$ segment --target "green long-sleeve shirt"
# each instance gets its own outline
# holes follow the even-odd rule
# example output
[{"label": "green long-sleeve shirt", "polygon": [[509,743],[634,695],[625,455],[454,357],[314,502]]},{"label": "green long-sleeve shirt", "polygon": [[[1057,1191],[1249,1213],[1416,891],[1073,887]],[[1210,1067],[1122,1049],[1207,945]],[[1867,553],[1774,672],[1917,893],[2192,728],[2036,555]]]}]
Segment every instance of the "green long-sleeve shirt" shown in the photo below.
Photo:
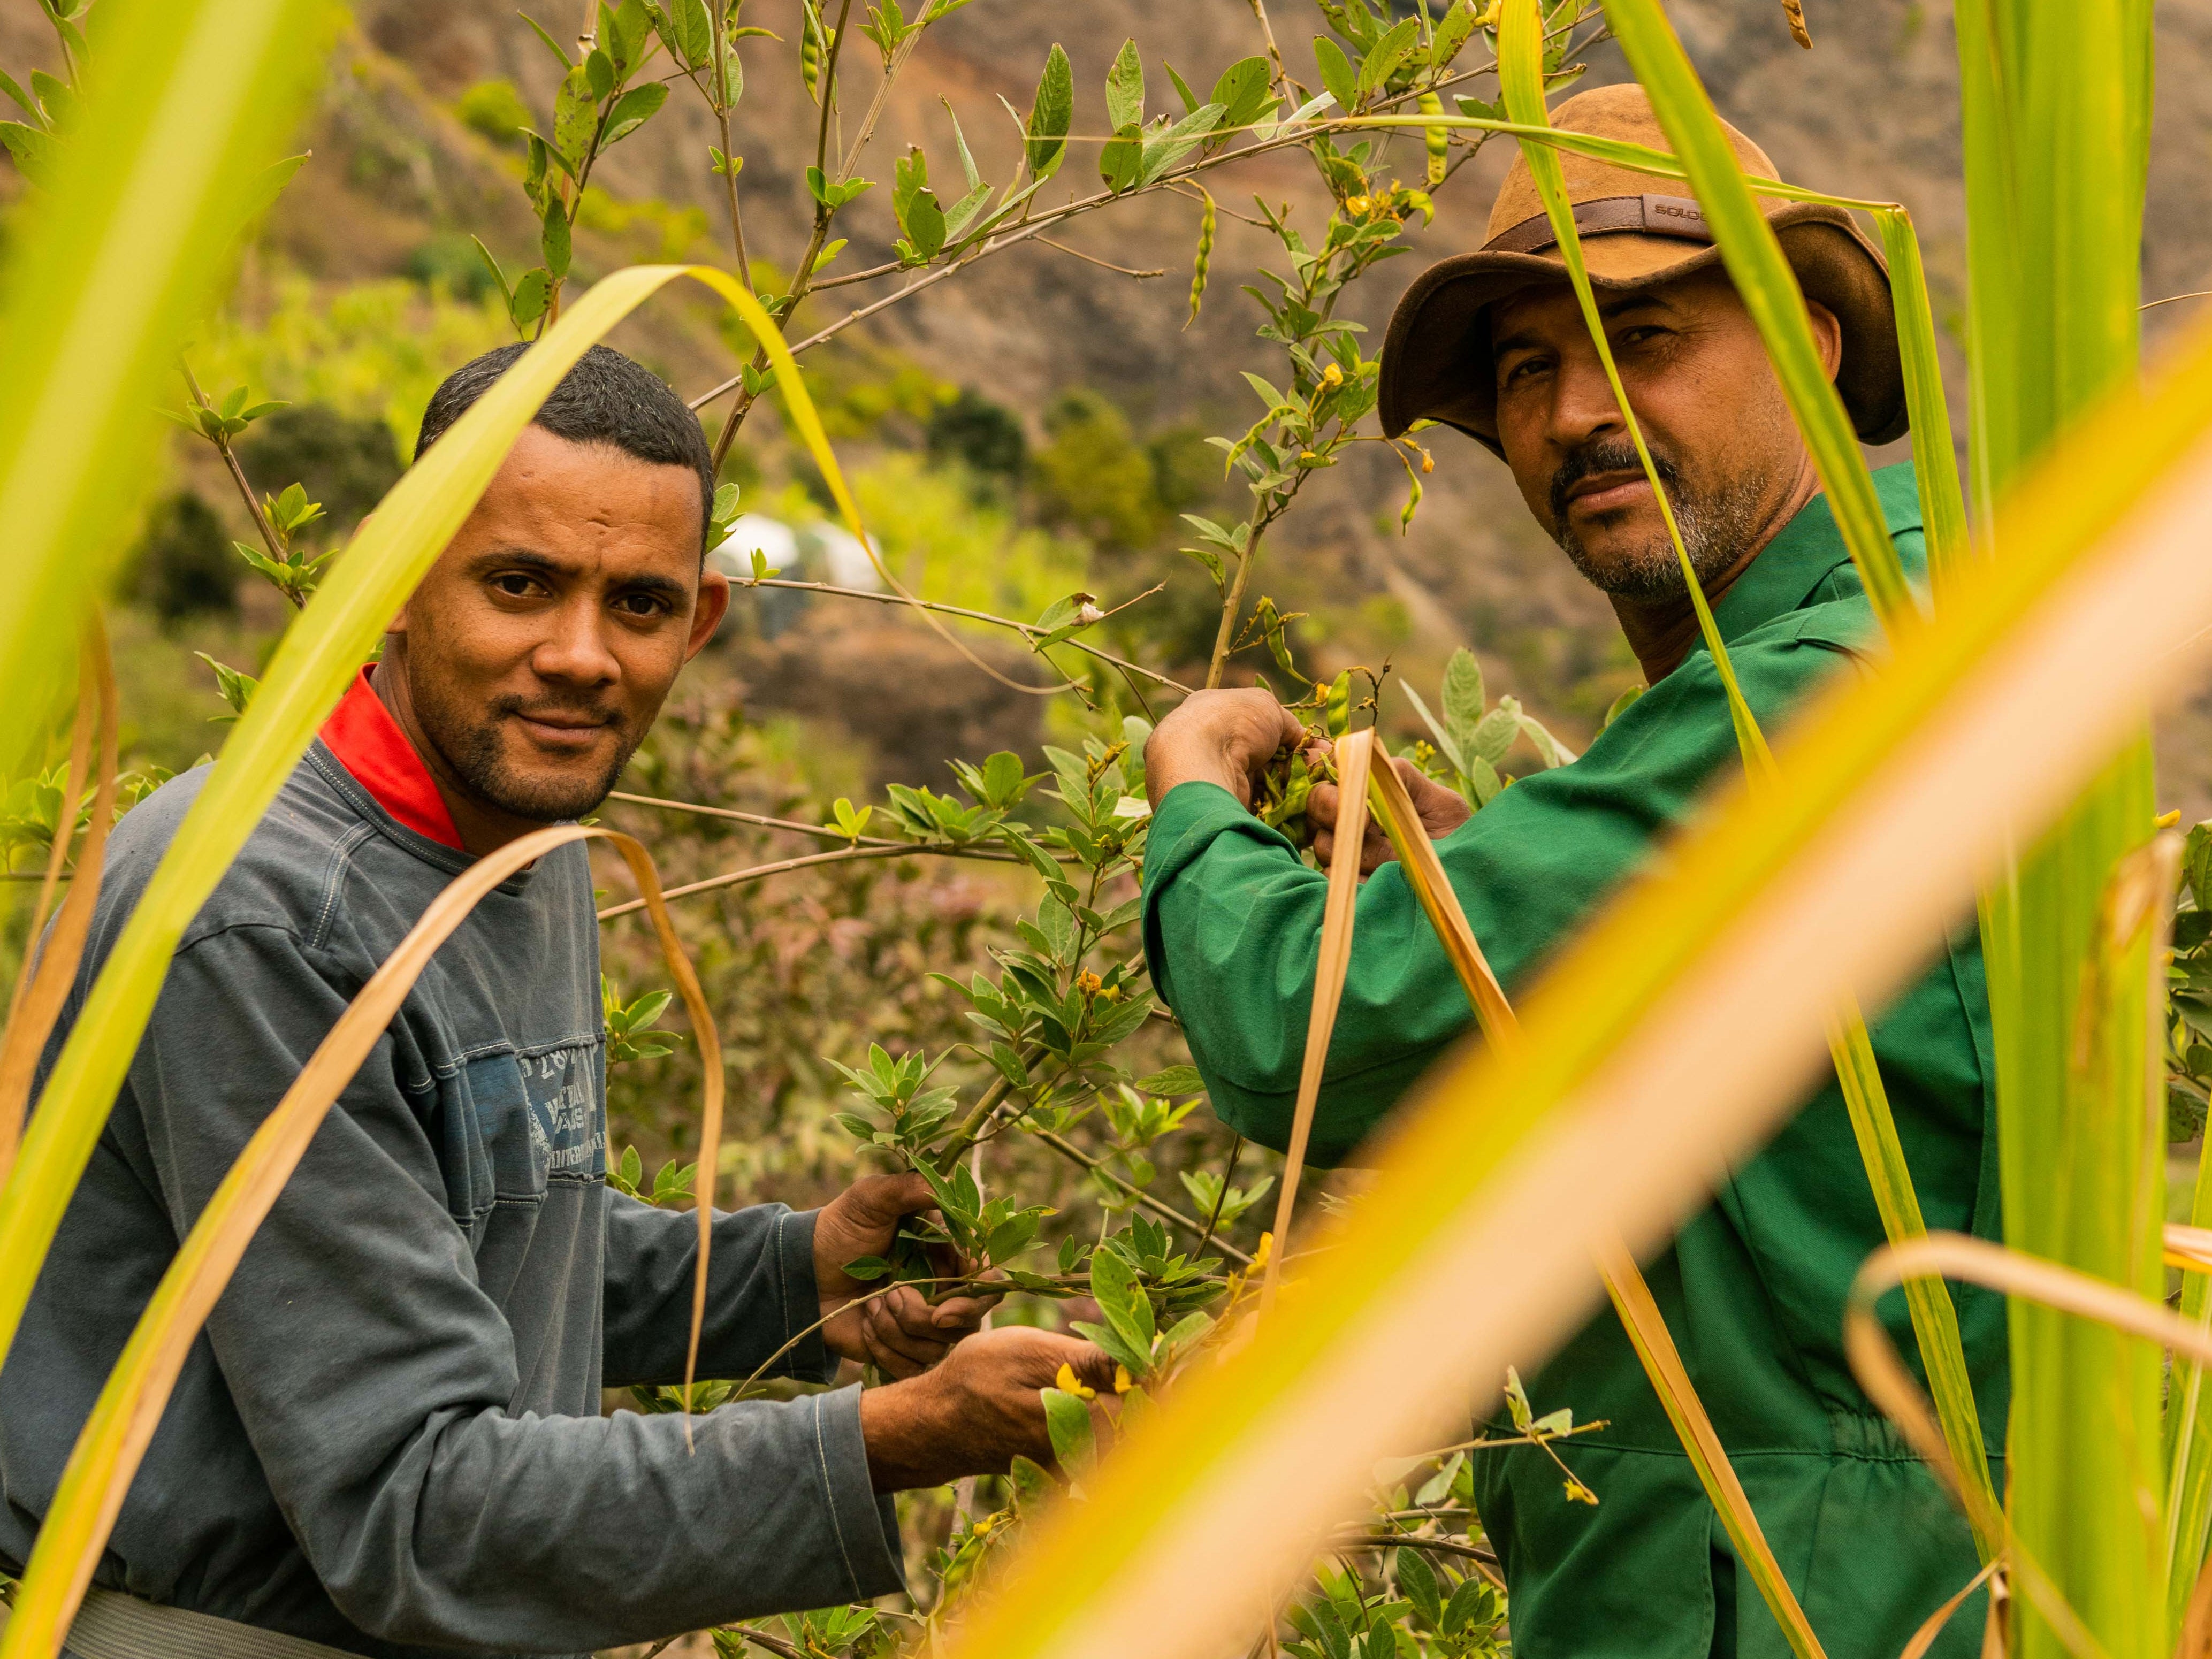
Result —
[{"label": "green long-sleeve shirt", "polygon": [[[1966,1526],[1853,1379],[1839,1343],[1843,1303],[1855,1270],[1884,1236],[1833,1075],[1764,1150],[1735,1170],[1648,1273],[1654,1293],[1783,1568],[1831,1654],[1893,1655],[1978,1566]],[[1478,1510],[1508,1574],[1516,1650],[1521,1659],[1702,1659],[1718,1644],[1747,1656],[1788,1653],[1747,1576],[1733,1571],[1727,1540],[1616,1318],[1605,1310],[1528,1383],[1538,1412],[1565,1407],[1610,1427],[1558,1449],[1601,1504],[1570,1503],[1550,1458],[1533,1448],[1480,1455],[1475,1467]],[[1146,945],[1159,991],[1180,1017],[1218,1114],[1252,1138],[1280,1148],[1289,1138],[1327,881],[1217,786],[1186,783],[1165,797],[1151,829],[1144,878]],[[1739,753],[1713,659],[1700,647],[1622,714],[1575,763],[1520,780],[1437,846],[1446,872],[1508,994],[1518,993],[1713,785],[1741,776]],[[1948,939],[1929,938],[1929,971],[1874,1024],[1874,1043],[1929,1226],[1996,1236],[1998,1222],[1989,1020],[1979,947],[1969,921]],[[1362,887],[1350,970],[1312,1133],[1318,1159],[1343,1160],[1471,1018],[1461,987],[1395,863]],[[1816,498],[1768,545],[1715,608],[1745,696],[1771,733],[1808,690],[1850,663],[1875,635],[1870,609],[1824,498]],[[2002,1449],[2008,1389],[2002,1300],[1970,1289],[1954,1293],[1989,1448]],[[1875,475],[1893,540],[1911,575],[1925,565],[1912,471],[1900,465]],[[1954,1620],[1935,1652],[1961,1658],[1978,1649],[1979,1595]],[[1904,1352],[1917,1354],[1899,1296],[1883,1308]]]}]

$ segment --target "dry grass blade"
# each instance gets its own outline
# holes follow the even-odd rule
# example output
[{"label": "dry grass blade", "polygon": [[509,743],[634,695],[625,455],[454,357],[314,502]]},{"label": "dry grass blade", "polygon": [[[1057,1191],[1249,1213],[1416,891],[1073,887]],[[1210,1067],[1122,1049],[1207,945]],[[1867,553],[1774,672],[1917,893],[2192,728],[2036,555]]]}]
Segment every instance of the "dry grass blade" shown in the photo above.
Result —
[{"label": "dry grass blade", "polygon": [[945,1649],[947,1659],[1209,1659],[1250,1637],[1253,1608],[1289,1590],[1333,1527],[1369,1503],[1375,1462],[1430,1443],[1466,1413],[1466,1379],[1549,1350],[1577,1327],[1598,1290],[1589,1257],[1606,1219],[1632,1244],[1664,1237],[1709,1190],[1714,1163],[1749,1152],[1783,1119],[1827,1061],[1824,1032],[1842,991],[1881,999],[1923,971],[1928,943],[2012,846],[2050,823],[2149,702],[2181,688],[2212,650],[2212,564],[2203,553],[2212,511],[2212,326],[2055,444],[2002,509],[2002,560],[1970,561],[1953,604],[1928,625],[1905,628],[1879,674],[1839,678],[1797,715],[1778,751],[1782,788],[1717,799],[1674,843],[1663,867],[1626,888],[1569,944],[1519,1006],[1526,1040],[1510,1055],[1468,1048],[1443,1059],[1399,1113],[1372,1189],[1308,1272],[1305,1292],[1217,1365],[1196,1370],[1098,1466],[1087,1506],[1042,1516]]},{"label": "dry grass blade", "polygon": [[187,1353],[262,1221],[286,1184],[328,1110],[381,1037],[432,956],[487,894],[522,866],[569,842],[602,838],[617,847],[647,896],[660,941],[692,1020],[706,1078],[699,1176],[700,1242],[687,1385],[696,1360],[706,1277],[710,1209],[723,1088],[719,1044],[696,975],[674,935],[649,856],[635,840],[603,828],[565,824],[533,832],[479,860],[441,893],[337,1021],[225,1176],[177,1252],[94,1407],[59,1481],[0,1641],[0,1659],[55,1659]]},{"label": "dry grass blade", "polygon": [[[1601,1239],[1594,1252],[1608,1297],[1698,1476],[1741,1559],[1799,1659],[1822,1659],[1824,1650],[1775,1557],[1632,1254],[1615,1236]],[[1413,888],[1454,964],[1487,1041],[1518,1042],[1518,1023],[1484,955],[1401,780],[1387,757],[1370,770],[1376,812]]]},{"label": "dry grass blade", "polygon": [[1340,787],[1340,800],[1303,1066],[1259,1306],[1263,1315],[1272,1309],[1288,1245],[1289,1230],[1334,1023],[1348,970],[1359,878],[1360,855],[1366,827],[1374,735],[1371,729],[1352,733],[1334,743],[1334,754]]},{"label": "dry grass blade", "polygon": [[1900,1654],[1899,1659],[1922,1659],[1965,1601],[1996,1572],[2001,1564],[2000,1560],[1993,1559],[1982,1566],[1974,1577],[1936,1610],[1922,1625]]},{"label": "dry grass blade", "polygon": [[1462,983],[1486,1039],[1494,1046],[1515,1040],[1518,1022],[1476,938],[1395,765],[1386,760],[1370,769],[1375,814],[1388,836],[1407,879]]},{"label": "dry grass blade", "polygon": [[[51,855],[27,939],[27,953],[37,950],[35,970],[27,964],[17,981],[0,1046],[0,1184],[4,1184],[14,1159],[38,1062],[76,974],[100,889],[106,842],[113,820],[118,762],[118,697],[104,629],[95,612],[86,622],[80,652],[80,695],[71,750]],[[76,861],[75,879],[50,939],[39,949],[38,943],[70,842],[94,725],[98,732],[98,757],[90,817]]]},{"label": "dry grass blade", "polygon": [[1801,48],[1810,50],[1813,45],[1801,0],[1782,0],[1784,15],[1793,40]]},{"label": "dry grass blade", "polygon": [[1750,1503],[1688,1376],[1662,1317],[1632,1254],[1615,1239],[1600,1243],[1595,1253],[1610,1299],[1737,1553],[1799,1659],[1824,1659],[1824,1650],[1767,1542]]},{"label": "dry grass blade", "polygon": [[[2137,1336],[2201,1363],[2212,1359],[2212,1336],[2196,1322],[2106,1280],[1985,1240],[1937,1231],[1915,1242],[1878,1249],[1862,1267],[1846,1305],[1844,1338],[1847,1357],[1864,1391],[1891,1418],[1965,1508],[1987,1501],[1959,1480],[1927,1400],[1906,1370],[1873,1309],[1881,1296],[1908,1278],[1939,1276],[1965,1280]],[[2006,1556],[2017,1587],[2071,1651],[2085,1659],[2106,1652],[2000,1513],[1985,1522],[2004,1532]]]}]

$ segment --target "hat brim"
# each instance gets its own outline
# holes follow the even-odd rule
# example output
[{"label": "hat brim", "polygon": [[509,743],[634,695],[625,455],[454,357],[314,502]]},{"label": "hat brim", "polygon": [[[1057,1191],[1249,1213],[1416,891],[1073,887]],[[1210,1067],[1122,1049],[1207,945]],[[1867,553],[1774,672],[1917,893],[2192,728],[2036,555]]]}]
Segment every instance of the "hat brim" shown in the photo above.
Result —
[{"label": "hat brim", "polygon": [[[1452,425],[1502,456],[1495,421],[1496,392],[1486,309],[1500,299],[1531,284],[1565,282],[1565,264],[1553,254],[1479,251],[1447,258],[1417,277],[1394,311],[1382,354],[1378,405],[1384,433],[1395,438],[1421,418]],[[1892,295],[1882,257],[1842,210],[1825,204],[1785,203],[1767,214],[1805,297],[1832,312],[1841,325],[1842,353],[1836,383],[1859,438],[1869,444],[1887,443],[1905,434],[1908,420]],[[1593,289],[1621,291],[1679,279],[1719,264],[1718,247],[1637,231],[1587,237],[1583,245]]]}]

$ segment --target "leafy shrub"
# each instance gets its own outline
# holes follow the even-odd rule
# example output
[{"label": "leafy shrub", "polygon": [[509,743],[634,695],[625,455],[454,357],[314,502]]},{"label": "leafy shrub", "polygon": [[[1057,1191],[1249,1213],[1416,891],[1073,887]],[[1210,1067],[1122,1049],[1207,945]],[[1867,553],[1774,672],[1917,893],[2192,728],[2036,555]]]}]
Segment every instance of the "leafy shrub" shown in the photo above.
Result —
[{"label": "leafy shrub", "polygon": [[1014,413],[969,387],[963,387],[953,399],[933,410],[927,429],[927,449],[933,459],[957,461],[982,480],[1018,481],[1026,469],[1029,446],[1020,422]]},{"label": "leafy shrub", "polygon": [[1125,414],[1109,400],[1096,392],[1078,389],[1059,398],[1044,417],[1050,441],[1037,453],[1033,469],[1040,509],[1048,520],[1074,527],[1102,544],[1124,549],[1139,548],[1154,539],[1165,526],[1166,515],[1159,498],[1153,458],[1136,440]]},{"label": "leafy shrub", "polygon": [[440,288],[460,300],[474,302],[492,289],[491,276],[471,238],[458,234],[442,233],[426,239],[410,252],[403,268],[405,276],[434,290]]},{"label": "leafy shrub", "polygon": [[371,511],[403,471],[389,429],[382,421],[348,416],[325,404],[307,403],[281,410],[264,418],[240,447],[240,459],[254,476],[298,480],[308,495],[324,507],[329,528],[343,532]]},{"label": "leafy shrub", "polygon": [[230,549],[230,538],[220,518],[196,492],[186,489],[160,501],[148,516],[144,534],[132,557],[135,595],[167,623],[206,613],[232,613],[237,610],[236,587],[244,568]]},{"label": "leafy shrub", "polygon": [[523,129],[532,125],[532,114],[514,84],[506,79],[496,78],[477,82],[461,94],[453,106],[454,115],[465,125],[495,143],[507,144],[518,137]]}]

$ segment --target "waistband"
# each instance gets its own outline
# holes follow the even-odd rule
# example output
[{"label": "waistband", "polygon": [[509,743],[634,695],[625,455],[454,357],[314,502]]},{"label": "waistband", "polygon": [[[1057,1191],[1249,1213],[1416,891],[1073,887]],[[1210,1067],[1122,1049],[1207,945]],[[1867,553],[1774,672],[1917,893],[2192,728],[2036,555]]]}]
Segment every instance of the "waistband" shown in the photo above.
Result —
[{"label": "waistband", "polygon": [[[65,1641],[64,1659],[358,1659],[358,1656],[290,1635],[96,1588],[89,1590]],[[5,1629],[9,1610],[0,1606],[0,1629]]]}]

